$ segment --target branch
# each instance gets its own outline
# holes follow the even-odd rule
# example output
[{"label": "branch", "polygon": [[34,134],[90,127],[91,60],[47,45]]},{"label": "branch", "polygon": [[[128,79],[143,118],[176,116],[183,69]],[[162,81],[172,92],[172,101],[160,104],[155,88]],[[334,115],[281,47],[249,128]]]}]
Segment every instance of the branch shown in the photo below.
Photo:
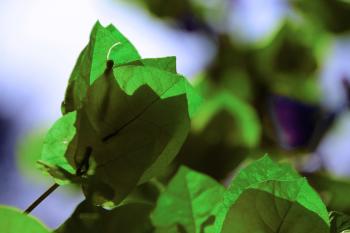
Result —
[{"label": "branch", "polygon": [[24,212],[26,214],[28,214],[34,209],[44,200],[54,191],[60,186],[56,183],[53,185],[44,193],[28,207]]}]

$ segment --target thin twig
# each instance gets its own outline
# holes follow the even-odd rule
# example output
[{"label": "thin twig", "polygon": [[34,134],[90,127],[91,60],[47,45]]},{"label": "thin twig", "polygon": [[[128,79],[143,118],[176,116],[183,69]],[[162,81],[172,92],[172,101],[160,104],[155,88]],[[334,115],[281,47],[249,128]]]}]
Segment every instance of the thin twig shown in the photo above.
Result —
[{"label": "thin twig", "polygon": [[28,214],[34,209],[43,201],[54,191],[59,187],[59,184],[56,183],[53,185],[44,193],[28,207],[24,212],[26,214]]}]

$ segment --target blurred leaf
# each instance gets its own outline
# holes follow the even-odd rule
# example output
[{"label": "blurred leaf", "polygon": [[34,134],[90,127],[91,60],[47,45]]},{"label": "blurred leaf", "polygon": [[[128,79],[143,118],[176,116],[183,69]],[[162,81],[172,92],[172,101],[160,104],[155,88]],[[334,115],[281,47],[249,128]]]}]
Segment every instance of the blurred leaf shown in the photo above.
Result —
[{"label": "blurred leaf", "polygon": [[4,206],[0,206],[0,225],[1,233],[48,233],[52,231],[47,228],[35,218],[29,215],[23,214],[24,213],[20,210],[10,207]]},{"label": "blurred leaf", "polygon": [[[314,105],[301,102],[294,99],[282,96],[271,96],[270,101],[271,111],[280,144],[285,148],[290,149],[299,149],[303,148],[313,152],[318,143],[316,137],[322,136],[322,132],[319,131],[317,126],[322,121],[322,113],[320,105]],[[326,122],[322,122],[324,127]]]},{"label": "blurred leaf", "polygon": [[[215,83],[210,80],[204,78],[200,79],[196,86],[197,90],[205,97],[205,101],[200,106],[192,121],[192,127],[191,132],[184,145],[177,156],[177,163],[186,165],[193,169],[209,175],[218,180],[222,180],[245,158],[250,155],[253,149],[260,144],[261,134],[261,129],[260,120],[255,110],[246,99],[236,96],[233,85],[228,85],[230,79],[235,77],[228,77],[221,80],[220,83]],[[237,85],[236,89],[240,89]]]},{"label": "blurred leaf", "polygon": [[290,97],[303,101],[314,103],[319,102],[320,96],[320,88],[316,79],[318,70],[323,61],[323,57],[330,46],[329,41],[329,37],[324,33],[316,28],[316,29],[309,25],[302,25],[286,21],[284,25],[271,43],[267,46],[257,51],[254,57],[255,61],[255,65],[260,79],[271,89],[273,93]]},{"label": "blurred leaf", "polygon": [[151,233],[153,228],[148,216],[152,208],[151,205],[139,203],[135,203],[124,205],[113,210],[106,210],[100,207],[95,207],[84,200],[76,209],[70,218],[55,231],[57,233],[75,233],[79,232],[90,233],[102,232],[105,233],[113,233],[117,232],[126,233]]},{"label": "blurred leaf", "polygon": [[280,232],[317,233],[329,233],[329,222],[327,210],[315,191],[310,187],[304,178],[294,179],[295,180],[283,181],[270,180],[260,183],[253,184],[243,191],[235,202],[230,208],[224,222],[221,233],[235,232],[235,233],[258,232]]},{"label": "blurred leaf", "polygon": [[175,160],[175,165],[185,165],[197,171],[201,172],[214,178],[219,181],[224,180],[246,157],[252,155],[248,148],[237,146],[228,145],[222,137],[221,140],[209,141],[211,137],[206,137],[206,135],[210,133],[213,128],[218,125],[226,125],[220,123],[230,122],[231,116],[225,112],[217,114],[207,127],[209,132],[198,134],[192,132],[188,137]]},{"label": "blurred leaf", "polygon": [[347,193],[350,193],[350,183],[349,179],[345,178],[340,178],[332,176],[328,174],[318,173],[313,174],[305,174],[309,181],[312,186],[319,192],[325,203],[329,209],[343,212],[350,215],[350,200]]},{"label": "blurred leaf", "polygon": [[250,147],[255,147],[259,143],[261,130],[258,116],[256,114],[254,109],[250,105],[236,97],[235,95],[225,90],[220,90],[218,94],[206,99],[206,100],[201,106],[192,122],[192,127],[195,133],[199,133],[205,129],[216,115],[223,111],[227,112],[231,117],[232,123],[224,122],[220,123],[224,128],[220,127],[225,131],[221,132],[219,127],[213,127],[213,132],[217,131],[216,135],[214,134],[210,135],[212,138],[207,141],[214,141],[219,139],[220,137],[225,138],[226,143]]},{"label": "blurred leaf", "polygon": [[127,3],[133,2],[139,4],[145,8],[154,15],[163,19],[171,20],[173,26],[174,23],[182,29],[190,31],[197,30],[212,30],[208,27],[219,27],[223,23],[227,16],[228,12],[229,3],[225,1],[215,0],[210,1],[192,0],[169,0],[166,5],[160,0],[149,0],[145,1],[137,0],[127,1]]},{"label": "blurred leaf", "polygon": [[312,22],[316,26],[322,27],[325,30],[331,31],[333,33],[343,33],[350,30],[350,6],[348,0],[321,0],[316,2],[314,1],[290,0],[292,6],[306,18]]},{"label": "blurred leaf", "polygon": [[219,204],[224,192],[224,187],[212,179],[206,176],[191,170],[183,166],[180,168],[158,200],[157,205],[151,216],[152,221],[155,226],[165,232],[174,231],[179,228],[184,229],[179,232],[193,233],[202,233],[207,225],[213,224],[215,217],[213,213]]},{"label": "blurred leaf", "polygon": [[344,233],[349,232],[345,230],[350,230],[350,216],[344,214],[340,212],[334,211],[333,210],[330,214],[331,229],[330,233]]},{"label": "blurred leaf", "polygon": [[20,139],[17,148],[16,158],[17,164],[21,173],[29,179],[33,178],[34,182],[43,178],[42,173],[36,169],[36,161],[40,158],[43,145],[45,136],[45,130],[33,130]]}]

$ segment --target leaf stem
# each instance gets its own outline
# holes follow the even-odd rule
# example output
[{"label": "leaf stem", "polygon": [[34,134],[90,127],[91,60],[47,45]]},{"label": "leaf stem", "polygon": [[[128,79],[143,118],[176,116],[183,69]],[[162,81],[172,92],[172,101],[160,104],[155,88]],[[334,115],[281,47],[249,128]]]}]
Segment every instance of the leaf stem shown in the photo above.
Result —
[{"label": "leaf stem", "polygon": [[54,191],[59,187],[59,184],[56,183],[53,185],[44,193],[29,206],[24,212],[24,214],[28,214],[34,209],[43,201]]}]

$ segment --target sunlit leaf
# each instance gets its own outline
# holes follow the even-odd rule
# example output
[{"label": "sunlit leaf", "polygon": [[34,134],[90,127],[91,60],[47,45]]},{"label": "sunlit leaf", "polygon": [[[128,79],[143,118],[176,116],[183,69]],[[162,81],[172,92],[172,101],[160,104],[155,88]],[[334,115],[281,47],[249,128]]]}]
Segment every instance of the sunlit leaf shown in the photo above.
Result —
[{"label": "sunlit leaf", "polygon": [[122,65],[133,65],[146,66],[155,68],[177,74],[176,61],[176,57],[165,57],[161,58],[151,58],[136,60]]},{"label": "sunlit leaf", "polygon": [[51,231],[35,218],[29,215],[23,214],[24,213],[20,210],[10,207],[4,206],[0,206],[0,229],[1,233],[50,233]]},{"label": "sunlit leaf", "polygon": [[75,175],[75,170],[71,164],[69,164],[65,156],[64,156],[68,150],[69,145],[76,133],[76,129],[74,125],[76,121],[76,112],[71,112],[58,119],[47,133],[45,137],[43,145],[39,162],[43,169],[56,178],[56,182],[61,184],[66,183],[65,179],[67,179],[66,174]]},{"label": "sunlit leaf", "polygon": [[224,195],[224,201],[220,207],[220,210],[217,215],[217,220],[215,224],[216,229],[220,231],[225,218],[231,207],[237,200],[242,193],[251,186],[267,181],[273,180],[274,181],[292,181],[301,177],[287,164],[279,164],[271,160],[268,156],[264,156],[264,157],[254,162],[241,170],[234,178],[230,186]]},{"label": "sunlit leaf", "polygon": [[292,181],[267,181],[252,185],[244,191],[230,208],[223,225],[221,233],[226,233],[233,232],[237,233],[256,232],[277,233],[281,232],[316,233],[325,233],[329,232],[329,222],[327,210],[315,191],[310,187],[305,179],[300,178]]},{"label": "sunlit leaf", "polygon": [[185,167],[181,167],[175,176],[170,182],[167,187],[158,200],[157,205],[151,216],[152,221],[157,228],[161,229],[165,232],[171,232],[179,228],[184,230],[179,232],[193,233],[201,233],[207,225],[213,224],[215,217],[213,214],[222,198],[225,188],[211,178],[191,170]]},{"label": "sunlit leaf", "polygon": [[92,83],[102,75],[107,67],[107,60],[111,60],[116,64],[123,64],[140,59],[138,52],[130,42],[112,25],[104,27],[98,22],[97,22],[92,30],[89,43],[81,53],[78,59],[70,78],[66,93],[64,102],[62,104],[62,110],[64,114],[78,109],[82,104],[87,92],[87,90]]}]

